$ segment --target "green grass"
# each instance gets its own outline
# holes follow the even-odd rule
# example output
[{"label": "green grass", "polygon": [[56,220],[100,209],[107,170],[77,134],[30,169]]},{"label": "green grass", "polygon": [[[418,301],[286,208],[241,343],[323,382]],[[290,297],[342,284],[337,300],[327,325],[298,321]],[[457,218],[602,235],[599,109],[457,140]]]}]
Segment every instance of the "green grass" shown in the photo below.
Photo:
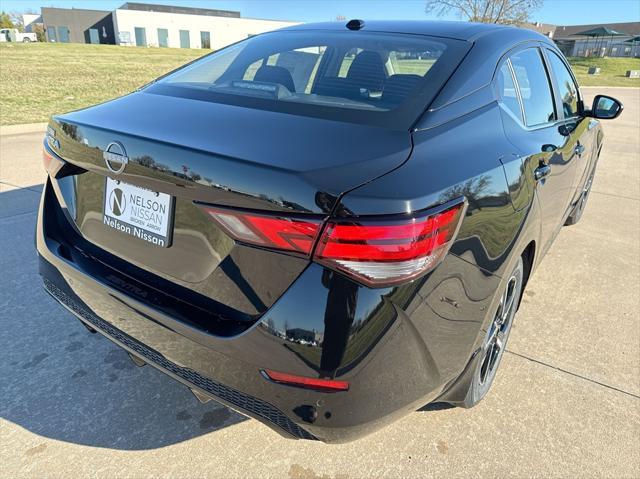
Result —
[{"label": "green grass", "polygon": [[[47,121],[52,114],[61,113],[95,104],[130,92],[161,75],[208,52],[208,50],[139,48],[99,45],[40,43],[23,44],[15,43],[0,43],[0,124],[4,125]],[[574,58],[569,59],[581,85],[626,86],[640,87],[640,79],[629,79],[624,76],[626,71],[640,69],[640,59],[620,58]],[[395,68],[402,73],[424,73],[430,66],[431,60],[398,60]],[[600,75],[586,75],[589,65],[599,66],[602,70]],[[343,67],[348,68],[350,62],[346,61]]]},{"label": "green grass", "polygon": [[4,125],[47,121],[52,114],[66,112],[108,100],[130,92],[161,75],[208,52],[208,50],[152,48],[136,48],[105,45],[65,44],[44,43],[16,44],[0,43],[0,124]]},{"label": "green grass", "polygon": [[[627,70],[640,70],[640,59],[636,58],[598,58],[570,57],[568,59],[577,78],[580,86],[615,86],[640,87],[640,79],[630,79],[625,76]],[[598,75],[588,75],[587,73],[589,66],[595,66],[601,68],[601,73]]]}]

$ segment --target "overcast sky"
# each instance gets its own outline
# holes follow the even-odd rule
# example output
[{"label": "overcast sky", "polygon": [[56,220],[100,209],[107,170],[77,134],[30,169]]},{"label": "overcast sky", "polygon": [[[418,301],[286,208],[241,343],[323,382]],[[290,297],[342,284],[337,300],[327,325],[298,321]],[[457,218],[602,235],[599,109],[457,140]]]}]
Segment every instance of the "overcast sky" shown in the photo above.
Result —
[{"label": "overcast sky", "polygon": [[[240,11],[243,17],[277,19],[308,22],[333,20],[339,15],[349,18],[378,19],[430,19],[424,12],[425,1],[420,0],[292,0],[171,0],[137,0],[138,2],[233,10]],[[640,21],[640,0],[545,0],[542,8],[534,14],[533,19],[545,23],[572,25],[577,24],[606,23]],[[126,2],[123,0],[1,0],[0,5],[1,10],[22,12],[28,9],[39,12],[40,7],[45,6],[85,8],[103,10],[113,10]],[[457,18],[449,16],[450,20]]]}]

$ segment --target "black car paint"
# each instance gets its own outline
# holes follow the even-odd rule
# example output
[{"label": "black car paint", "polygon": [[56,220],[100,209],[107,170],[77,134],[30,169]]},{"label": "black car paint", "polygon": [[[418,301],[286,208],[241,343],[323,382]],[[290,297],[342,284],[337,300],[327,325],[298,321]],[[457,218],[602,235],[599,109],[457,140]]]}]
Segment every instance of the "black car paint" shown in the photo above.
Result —
[{"label": "black car paint", "polygon": [[[394,31],[456,38],[471,43],[470,52],[411,131],[400,131],[209,104],[140,92],[86,110],[56,117],[51,123],[60,147],[48,147],[86,172],[66,176],[64,169],[47,181],[38,220],[37,243],[42,273],[54,297],[67,299],[80,319],[135,354],[144,355],[126,336],[154,351],[143,359],[191,387],[264,422],[285,435],[341,442],[354,439],[434,400],[457,402],[485,328],[497,306],[496,293],[504,282],[502,276],[526,250],[531,273],[579,197],[586,178],[593,173],[601,144],[601,129],[596,121],[585,117],[567,133],[565,119],[534,131],[522,127],[496,100],[493,77],[500,60],[513,49],[530,47],[556,50],[552,42],[528,30],[441,22],[367,22],[364,31]],[[410,214],[464,195],[468,202],[467,214],[451,252],[434,271],[405,285],[371,289],[302,258],[236,244],[211,226],[194,262],[181,265],[154,263],[155,248],[144,245],[137,251],[127,251],[114,239],[92,231],[90,225],[102,208],[98,182],[108,174],[100,153],[113,140],[123,141],[134,164],[118,179],[175,195],[184,214],[198,214],[196,202],[314,216],[362,217],[369,215]],[[349,392],[327,393],[283,386],[262,379],[263,367],[304,376],[333,377],[351,382]],[[237,392],[270,405],[303,431],[274,420],[191,379],[196,375],[218,381]],[[315,332],[323,341],[306,345],[277,336],[280,330]],[[550,163],[553,175],[538,182],[533,178],[540,161]],[[75,204],[76,193],[98,192],[94,206]],[[220,130],[207,129],[207,117],[224,117]],[[269,141],[289,131],[292,143]],[[578,140],[587,147],[581,156],[573,152]],[[189,155],[190,172],[181,169],[183,155]],[[337,29],[335,24],[294,28]],[[197,180],[210,176],[216,180],[206,185]],[[553,152],[542,151],[545,144],[558,146]],[[186,277],[196,265],[205,271]],[[205,256],[207,250],[215,251],[217,258]],[[198,112],[189,122],[189,112]]]}]

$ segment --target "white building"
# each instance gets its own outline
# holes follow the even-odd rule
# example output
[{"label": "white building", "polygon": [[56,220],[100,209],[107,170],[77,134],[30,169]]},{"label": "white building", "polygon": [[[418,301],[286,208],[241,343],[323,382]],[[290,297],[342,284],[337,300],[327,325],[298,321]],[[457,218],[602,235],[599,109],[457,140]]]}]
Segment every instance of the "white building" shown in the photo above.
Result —
[{"label": "white building", "polygon": [[42,19],[41,15],[37,14],[23,14],[22,19],[24,27],[24,32],[32,32],[35,25],[42,23]]},{"label": "white building", "polygon": [[254,35],[296,24],[295,22],[242,18],[239,12],[220,10],[134,3],[126,3],[112,13],[116,44],[136,46],[217,49]]}]

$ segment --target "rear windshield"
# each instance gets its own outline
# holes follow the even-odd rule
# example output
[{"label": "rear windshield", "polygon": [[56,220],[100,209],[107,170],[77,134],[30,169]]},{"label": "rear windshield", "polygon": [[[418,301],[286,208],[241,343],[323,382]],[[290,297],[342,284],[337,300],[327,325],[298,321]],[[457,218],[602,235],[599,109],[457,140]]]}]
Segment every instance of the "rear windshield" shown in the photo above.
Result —
[{"label": "rear windshield", "polygon": [[163,78],[148,88],[148,92],[193,98],[254,108],[348,121],[406,128],[421,114],[466,51],[466,42],[423,36],[369,32],[301,31],[281,31],[255,36],[207,56]]}]

